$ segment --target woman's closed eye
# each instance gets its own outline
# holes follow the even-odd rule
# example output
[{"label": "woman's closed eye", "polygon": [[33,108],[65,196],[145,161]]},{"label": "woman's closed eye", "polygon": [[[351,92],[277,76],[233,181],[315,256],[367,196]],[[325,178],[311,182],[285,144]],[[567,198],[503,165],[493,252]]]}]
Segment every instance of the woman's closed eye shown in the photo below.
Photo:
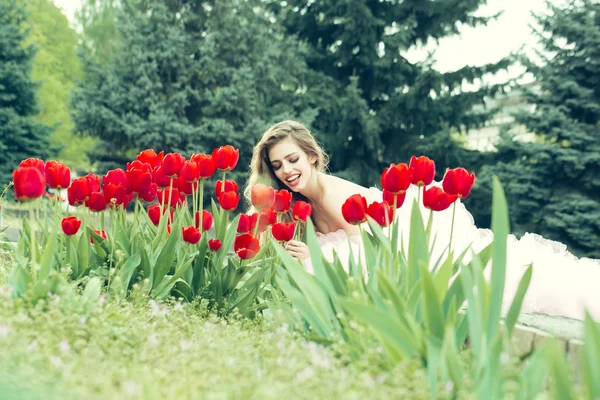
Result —
[{"label": "woman's closed eye", "polygon": [[[280,163],[271,164],[271,165],[274,171],[276,171],[280,169],[282,164]],[[299,157],[295,157],[297,158],[290,159],[289,162],[289,163],[293,164],[299,161]]]}]

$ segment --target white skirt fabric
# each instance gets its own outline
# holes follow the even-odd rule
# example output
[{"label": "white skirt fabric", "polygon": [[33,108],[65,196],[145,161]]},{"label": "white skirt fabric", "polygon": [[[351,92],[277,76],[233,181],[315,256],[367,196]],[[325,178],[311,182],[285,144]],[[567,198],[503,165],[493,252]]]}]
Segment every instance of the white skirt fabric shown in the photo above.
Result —
[{"label": "white skirt fabric", "polygon": [[[531,282],[523,303],[522,312],[535,313],[579,319],[584,319],[586,308],[595,320],[600,320],[600,260],[574,257],[562,243],[545,239],[537,234],[527,233],[519,240],[513,235],[509,235],[507,243],[507,260],[504,305],[505,310],[510,305],[522,276],[529,265],[533,265]],[[461,202],[457,201],[452,248],[456,257],[469,246],[476,253],[480,251],[492,241],[493,235],[490,229],[480,229],[475,226],[473,218]],[[348,237],[345,231],[340,230],[326,234],[318,234],[318,240],[325,257],[331,261],[336,253],[346,268],[351,251],[358,260],[361,248],[361,240],[359,236]],[[433,213],[432,238],[436,236],[435,246],[431,252],[432,265],[446,249],[449,241],[453,206],[444,211]],[[403,206],[398,209],[396,218],[399,222],[405,249],[408,249],[410,218],[413,202],[417,198],[418,192],[416,186],[410,186]],[[376,188],[370,188],[368,204],[374,201],[382,201],[382,192]],[[420,206],[425,225],[431,212],[423,206],[421,200]],[[308,271],[312,273],[312,266],[309,261],[304,263]],[[488,280],[491,269],[488,266],[486,270]],[[470,259],[468,254],[465,261]]]}]

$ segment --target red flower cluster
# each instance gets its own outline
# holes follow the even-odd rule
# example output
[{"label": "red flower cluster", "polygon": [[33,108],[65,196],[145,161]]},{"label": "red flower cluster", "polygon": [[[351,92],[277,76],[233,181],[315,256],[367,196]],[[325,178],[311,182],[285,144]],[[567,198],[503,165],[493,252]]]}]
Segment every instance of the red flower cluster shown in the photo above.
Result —
[{"label": "red flower cluster", "polygon": [[406,195],[406,191],[411,184],[424,188],[423,197],[423,205],[427,208],[434,211],[444,211],[459,198],[464,199],[470,194],[476,176],[463,168],[447,169],[442,182],[442,188],[436,186],[426,187],[433,182],[435,175],[435,162],[424,156],[418,157],[412,156],[409,165],[403,163],[399,164],[392,164],[384,170],[381,176],[381,182],[383,189],[383,202],[374,202],[368,206],[365,198],[358,194],[350,196],[342,206],[342,213],[346,221],[351,224],[360,224],[366,221],[368,215],[372,218],[381,226],[388,226],[393,219],[394,211],[394,204],[398,208],[403,205]]}]

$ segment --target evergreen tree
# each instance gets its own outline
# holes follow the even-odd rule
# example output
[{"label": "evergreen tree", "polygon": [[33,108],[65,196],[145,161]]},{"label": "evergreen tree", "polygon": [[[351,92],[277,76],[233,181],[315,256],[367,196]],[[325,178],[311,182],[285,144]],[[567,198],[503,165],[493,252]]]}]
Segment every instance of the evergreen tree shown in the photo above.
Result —
[{"label": "evergreen tree", "polygon": [[49,136],[52,129],[35,121],[34,116],[38,111],[36,96],[38,84],[30,78],[35,50],[32,45],[25,45],[28,32],[26,28],[27,18],[25,10],[13,0],[1,0],[0,5],[0,154],[0,182],[7,185],[12,179],[12,172],[21,160],[30,157],[47,158],[52,152],[49,143]]},{"label": "evergreen tree", "polygon": [[26,5],[29,16],[28,22],[31,26],[31,32],[27,41],[37,47],[32,74],[34,80],[41,82],[38,94],[40,110],[36,117],[38,121],[56,128],[50,139],[52,144],[61,149],[55,157],[72,168],[76,168],[82,171],[88,171],[91,167],[85,151],[94,145],[93,141],[87,136],[74,136],[72,132],[74,125],[70,115],[70,97],[76,79],[81,79],[82,73],[82,65],[76,53],[78,35],[69,25],[68,20],[50,0],[27,0]]},{"label": "evergreen tree", "polygon": [[[412,154],[425,154],[435,159],[438,164],[438,180],[446,166],[474,168],[480,165],[476,152],[469,152],[451,139],[451,133],[482,124],[491,116],[489,112],[473,112],[474,105],[482,103],[485,96],[490,96],[502,90],[505,85],[486,85],[481,82],[482,75],[493,74],[511,64],[509,57],[495,64],[473,67],[467,66],[451,73],[441,73],[433,68],[431,59],[421,63],[411,63],[403,55],[409,48],[458,33],[458,25],[473,26],[487,23],[490,18],[473,16],[484,0],[453,0],[440,2],[416,0],[399,1],[395,0],[325,0],[310,2],[299,0],[278,1],[272,0],[270,6],[277,20],[285,26],[290,34],[296,35],[309,46],[307,63],[312,70],[324,74],[338,85],[332,90],[331,84],[323,89],[312,105],[319,113],[313,125],[316,131],[328,134],[325,141],[332,156],[332,169],[339,174],[365,185],[376,183],[382,168],[391,162],[407,161]],[[464,89],[467,83],[480,84],[480,89],[469,92]],[[314,82],[317,92],[319,84]]]},{"label": "evergreen tree", "polygon": [[117,25],[117,14],[120,6],[120,2],[116,0],[82,0],[80,9],[76,13],[76,19],[78,24],[81,28],[81,36],[82,44],[81,48],[87,56],[91,57],[98,62],[102,64],[108,63],[117,52],[120,45],[120,35]]},{"label": "evergreen tree", "polygon": [[[541,29],[536,32],[545,51],[541,56],[541,66],[525,59],[525,64],[541,86],[541,90],[528,96],[529,102],[535,106],[535,111],[518,115],[516,120],[539,138],[533,143],[516,142],[507,134],[498,146],[498,164],[483,168],[473,194],[475,202],[489,196],[491,175],[497,174],[503,183],[511,213],[514,233],[534,232],[567,245],[569,250],[580,256],[600,257],[600,179],[597,172],[600,168],[600,3],[588,0],[578,0],[563,8],[549,5],[550,13],[536,17]],[[489,212],[480,209],[476,221],[489,220]]]},{"label": "evergreen tree", "polygon": [[285,37],[260,13],[254,11],[255,2],[239,0],[221,0],[217,2],[145,0],[123,8],[119,17],[119,26],[122,46],[106,68],[89,59],[85,60],[86,78],[79,87],[73,102],[77,131],[88,132],[102,141],[94,155],[99,162],[99,171],[116,166],[121,166],[138,152],[146,148],[187,153],[210,152],[217,145],[231,144],[242,149],[238,175],[233,175],[243,183],[253,144],[270,123],[285,117],[297,117],[310,123],[311,112],[302,105],[306,94],[301,90],[306,70],[302,50],[293,40]]}]

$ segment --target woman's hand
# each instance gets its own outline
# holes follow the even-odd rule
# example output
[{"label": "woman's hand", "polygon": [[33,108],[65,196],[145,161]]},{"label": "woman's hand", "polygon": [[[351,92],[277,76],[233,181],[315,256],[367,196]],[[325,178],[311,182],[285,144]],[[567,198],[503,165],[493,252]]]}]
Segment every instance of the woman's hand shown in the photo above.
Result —
[{"label": "woman's hand", "polygon": [[290,255],[294,257],[303,261],[310,257],[310,253],[308,248],[306,244],[300,241],[295,240],[291,240],[286,244],[285,248]]}]

